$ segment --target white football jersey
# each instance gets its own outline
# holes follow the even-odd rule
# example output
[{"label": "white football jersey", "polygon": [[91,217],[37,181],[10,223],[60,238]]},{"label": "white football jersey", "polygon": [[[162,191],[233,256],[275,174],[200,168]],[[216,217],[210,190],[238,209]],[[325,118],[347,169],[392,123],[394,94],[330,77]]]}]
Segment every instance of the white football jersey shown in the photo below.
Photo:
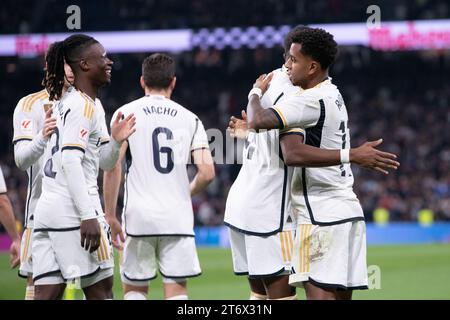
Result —
[{"label": "white football jersey", "polygon": [[[299,218],[304,217],[308,218],[313,224],[324,225],[336,224],[356,220],[364,220],[363,212],[358,199],[352,188],[354,180],[350,164],[319,168],[295,168],[292,184],[292,206],[295,213],[299,214]],[[291,128],[298,127],[306,130],[306,144],[325,149],[350,149],[350,134],[348,124],[348,114],[342,97],[336,86],[331,81],[330,77],[315,87],[300,92],[274,104],[273,109],[285,128]]]},{"label": "white football jersey", "polygon": [[[267,235],[274,234],[283,230],[293,230],[296,226],[294,215],[289,215],[287,211],[289,205],[290,185],[293,169],[286,166],[282,160],[282,156],[279,141],[280,134],[304,134],[303,129],[290,129],[286,130],[263,130],[258,133],[250,132],[247,138],[243,152],[243,164],[238,176],[230,189],[227,200],[224,220],[226,225],[238,231],[254,235]],[[299,91],[299,88],[292,85],[284,67],[273,71],[274,75],[268,89],[262,98],[261,103],[265,109]]]},{"label": "white football jersey", "polygon": [[[39,210],[39,215],[35,217],[35,224],[45,228],[62,229],[79,226],[81,222],[80,217],[69,191],[65,175],[62,170],[61,159],[61,153],[66,149],[76,149],[82,151],[84,155],[82,166],[89,194],[95,208],[98,208],[99,198],[97,181],[99,169],[99,147],[110,140],[106,125],[103,107],[98,99],[94,100],[74,87],[70,87],[60,101],[54,104],[53,112],[56,116],[57,122],[57,129],[49,141],[44,156],[43,180],[42,195],[43,203],[58,196],[59,201],[71,203],[73,210],[62,210],[58,212],[52,212],[44,210]],[[104,214],[97,211],[99,215]]]},{"label": "white football jersey", "polygon": [[7,191],[7,189],[5,181],[1,167],[0,168],[0,194],[8,192]]},{"label": "white football jersey", "polygon": [[131,102],[118,109],[112,117],[113,122],[120,110],[125,117],[134,112],[136,119],[136,131],[128,140],[129,145],[126,155],[126,166],[125,191],[123,217],[126,233],[131,236],[160,235],[194,235],[193,228],[193,213],[187,168],[193,150],[205,148],[209,149],[208,139],[202,123],[195,114],[175,102],[160,95],[149,95]]},{"label": "white football jersey", "polygon": [[[43,129],[45,117],[45,112],[44,105],[52,106],[54,104],[48,100],[49,96],[45,89],[38,92],[23,97],[18,103],[14,111],[13,120],[14,133],[13,142],[14,144],[23,143],[28,143]],[[41,194],[42,182],[42,171],[43,155],[27,170],[28,179],[27,196],[25,207],[25,213],[24,228],[33,227],[34,213],[37,202]]]}]

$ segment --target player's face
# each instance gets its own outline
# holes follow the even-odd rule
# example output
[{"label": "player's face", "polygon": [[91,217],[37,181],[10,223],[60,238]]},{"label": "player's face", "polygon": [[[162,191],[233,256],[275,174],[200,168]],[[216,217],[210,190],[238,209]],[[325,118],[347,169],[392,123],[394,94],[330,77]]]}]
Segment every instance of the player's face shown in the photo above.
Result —
[{"label": "player's face", "polygon": [[102,86],[111,82],[111,74],[113,62],[106,56],[106,52],[104,48],[100,43],[95,43],[97,44],[93,44],[87,52],[85,59],[90,66],[90,77],[94,82],[98,86]]},{"label": "player's face", "polygon": [[72,70],[70,66],[66,63],[64,63],[65,79],[65,86],[67,86],[68,87],[74,83],[74,75]]},{"label": "player's face", "polygon": [[289,58],[285,64],[288,69],[288,74],[292,83],[297,86],[304,87],[310,74],[311,70],[311,62],[312,62],[311,58],[301,53],[301,44],[293,43],[291,46],[289,54]]},{"label": "player's face", "polygon": [[285,63],[283,63],[286,68],[287,68],[288,61],[290,60],[290,55],[289,51],[285,51],[283,54],[284,62]]}]

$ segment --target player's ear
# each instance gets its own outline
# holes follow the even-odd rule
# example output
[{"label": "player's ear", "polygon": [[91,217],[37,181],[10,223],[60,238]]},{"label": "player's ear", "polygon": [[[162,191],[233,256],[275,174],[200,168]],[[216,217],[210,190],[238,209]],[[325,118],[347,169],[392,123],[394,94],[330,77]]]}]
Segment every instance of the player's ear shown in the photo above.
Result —
[{"label": "player's ear", "polygon": [[140,79],[140,84],[143,90],[145,90],[145,81],[143,76],[141,76]]},{"label": "player's ear", "polygon": [[173,91],[176,85],[176,76],[174,76],[170,84],[170,89]]},{"label": "player's ear", "polygon": [[316,61],[312,60],[310,64],[308,74],[311,75],[318,71],[320,68],[320,64]]},{"label": "player's ear", "polygon": [[78,63],[81,70],[84,71],[88,71],[89,69],[89,64],[86,59],[80,59]]}]

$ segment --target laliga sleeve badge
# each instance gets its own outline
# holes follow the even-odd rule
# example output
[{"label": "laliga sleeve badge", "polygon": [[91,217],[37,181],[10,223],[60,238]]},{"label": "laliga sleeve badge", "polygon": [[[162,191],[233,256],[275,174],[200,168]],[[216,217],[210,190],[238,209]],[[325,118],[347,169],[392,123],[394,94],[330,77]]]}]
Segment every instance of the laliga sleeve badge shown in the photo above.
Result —
[{"label": "laliga sleeve badge", "polygon": [[30,119],[23,119],[21,123],[21,129],[23,133],[31,134],[33,129],[33,121]]},{"label": "laliga sleeve badge", "polygon": [[85,142],[89,141],[88,140],[89,135],[89,131],[86,129],[82,127],[80,127],[79,134],[79,139],[80,139]]}]

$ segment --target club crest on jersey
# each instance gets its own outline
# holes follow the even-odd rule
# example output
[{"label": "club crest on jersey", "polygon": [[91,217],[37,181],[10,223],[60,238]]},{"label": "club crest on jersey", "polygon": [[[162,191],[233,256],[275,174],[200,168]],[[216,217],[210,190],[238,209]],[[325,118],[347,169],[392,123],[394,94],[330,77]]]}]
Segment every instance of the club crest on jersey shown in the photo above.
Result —
[{"label": "club crest on jersey", "polygon": [[33,125],[33,121],[29,119],[23,119],[21,123],[21,128],[24,133],[32,133]]},{"label": "club crest on jersey", "polygon": [[89,133],[90,132],[86,129],[82,127],[80,127],[79,134],[79,138],[84,141],[88,141]]}]

